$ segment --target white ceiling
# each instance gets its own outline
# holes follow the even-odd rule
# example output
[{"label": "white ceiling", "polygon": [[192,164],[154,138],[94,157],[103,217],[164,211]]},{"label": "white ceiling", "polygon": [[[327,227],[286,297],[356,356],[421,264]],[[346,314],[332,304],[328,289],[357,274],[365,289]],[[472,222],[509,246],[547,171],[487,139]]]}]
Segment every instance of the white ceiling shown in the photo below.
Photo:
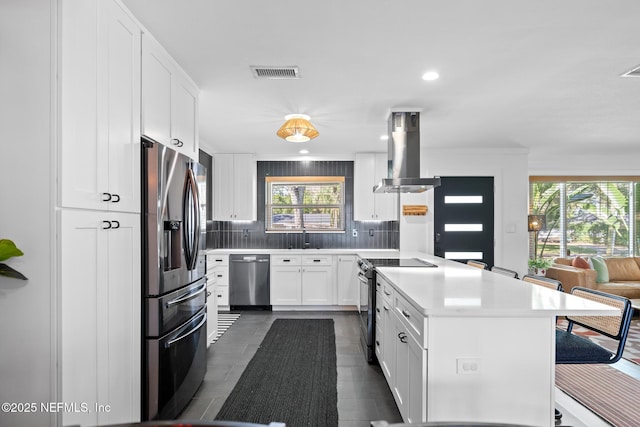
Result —
[{"label": "white ceiling", "polygon": [[[386,133],[388,112],[394,108],[421,109],[421,143],[424,148],[490,147],[530,149],[530,159],[573,152],[601,154],[619,150],[640,152],[640,78],[620,78],[621,74],[640,65],[640,0],[161,0],[123,0],[126,5],[194,79],[201,89],[200,118],[200,143],[211,152],[253,152],[265,155],[292,155],[307,147],[312,155],[349,154],[360,151],[386,151],[386,144],[379,136]],[[274,134],[289,113],[308,113],[321,135],[307,144],[284,142]],[[257,80],[251,75],[250,65],[273,66],[298,65],[301,75],[299,80]],[[425,71],[434,69],[440,73],[441,79],[427,83],[420,78]]]}]

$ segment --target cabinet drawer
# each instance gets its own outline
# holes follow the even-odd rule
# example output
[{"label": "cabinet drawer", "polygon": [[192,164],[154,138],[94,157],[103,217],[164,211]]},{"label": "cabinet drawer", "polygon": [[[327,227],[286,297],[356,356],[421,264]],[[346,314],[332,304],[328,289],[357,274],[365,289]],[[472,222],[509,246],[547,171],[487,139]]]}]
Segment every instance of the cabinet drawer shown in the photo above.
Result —
[{"label": "cabinet drawer", "polygon": [[213,255],[209,254],[208,256],[207,254],[207,270],[209,270],[215,268],[219,266],[228,266],[229,264],[229,255],[227,254],[217,254]]},{"label": "cabinet drawer", "polygon": [[302,257],[302,265],[333,265],[333,257],[330,255],[324,255],[310,256],[306,255]]},{"label": "cabinet drawer", "polygon": [[224,266],[220,266],[222,267],[217,267],[213,269],[212,273],[215,277],[215,283],[218,285],[228,285],[229,281],[229,271],[228,267]]},{"label": "cabinet drawer", "polygon": [[382,357],[382,352],[384,336],[383,333],[382,328],[380,324],[376,324],[375,337],[374,347],[375,353],[379,361]]},{"label": "cabinet drawer", "polygon": [[209,285],[207,286],[216,284],[217,280],[217,277],[214,270],[213,269],[210,271],[208,270],[206,275],[207,279],[207,283]]},{"label": "cabinet drawer", "polygon": [[228,310],[229,302],[228,286],[221,286],[217,285],[215,291],[215,295],[217,299],[217,304],[219,308],[224,307]]},{"label": "cabinet drawer", "polygon": [[301,265],[301,256],[291,256],[275,255],[271,255],[271,265],[273,266],[284,265]]},{"label": "cabinet drawer", "polygon": [[376,325],[379,325],[381,321],[383,308],[384,300],[382,296],[382,292],[377,292],[376,294],[376,298],[375,317]]},{"label": "cabinet drawer", "polygon": [[423,348],[426,348],[426,325],[427,319],[424,315],[420,313],[412,306],[408,302],[405,298],[399,295],[396,295],[395,300],[394,309],[403,326],[407,328],[409,332]]},{"label": "cabinet drawer", "polygon": [[389,305],[393,304],[395,291],[393,287],[383,279],[377,277],[377,281],[376,288]]}]

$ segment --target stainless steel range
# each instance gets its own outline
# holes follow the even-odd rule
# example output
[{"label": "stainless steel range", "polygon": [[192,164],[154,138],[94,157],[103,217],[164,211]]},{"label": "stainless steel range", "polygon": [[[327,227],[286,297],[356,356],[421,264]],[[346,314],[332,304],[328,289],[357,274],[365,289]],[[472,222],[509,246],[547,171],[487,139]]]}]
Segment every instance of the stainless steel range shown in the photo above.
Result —
[{"label": "stainless steel range", "polygon": [[360,299],[359,310],[361,329],[361,342],[366,358],[369,363],[375,363],[375,317],[376,295],[376,267],[437,267],[437,265],[422,260],[417,258],[368,258],[358,260],[358,279],[360,283]]}]

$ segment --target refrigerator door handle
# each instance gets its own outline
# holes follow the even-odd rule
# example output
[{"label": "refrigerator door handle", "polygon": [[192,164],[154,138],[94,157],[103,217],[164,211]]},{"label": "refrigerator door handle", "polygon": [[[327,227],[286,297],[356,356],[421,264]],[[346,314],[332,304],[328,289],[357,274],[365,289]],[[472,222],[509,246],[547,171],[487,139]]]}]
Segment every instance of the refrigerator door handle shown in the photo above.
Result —
[{"label": "refrigerator door handle", "polygon": [[206,312],[204,312],[199,316],[203,317],[199,324],[190,330],[186,333],[175,338],[165,343],[165,348],[169,348],[170,347],[177,342],[185,338],[199,330],[199,329],[207,320],[207,316]]},{"label": "refrigerator door handle", "polygon": [[197,258],[197,253],[199,245],[199,240],[200,220],[198,207],[199,203],[198,191],[194,174],[192,170],[188,168],[185,180],[185,186],[183,194],[183,214],[185,225],[184,230],[185,254],[187,265],[187,269],[191,270],[195,269]]},{"label": "refrigerator door handle", "polygon": [[172,300],[165,303],[165,307],[167,308],[173,305],[178,304],[191,299],[197,296],[206,290],[207,285],[205,279],[204,282],[199,288],[194,291],[180,297]]}]

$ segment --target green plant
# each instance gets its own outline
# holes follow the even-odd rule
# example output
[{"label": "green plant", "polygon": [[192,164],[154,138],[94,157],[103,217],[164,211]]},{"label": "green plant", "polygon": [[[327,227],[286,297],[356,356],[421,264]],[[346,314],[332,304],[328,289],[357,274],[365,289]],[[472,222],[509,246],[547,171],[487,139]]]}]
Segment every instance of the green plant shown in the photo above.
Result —
[{"label": "green plant", "polygon": [[544,269],[548,268],[552,265],[552,261],[549,259],[540,258],[536,258],[534,259],[530,259],[528,260],[528,264],[529,268],[534,269]]},{"label": "green plant", "polygon": [[23,252],[18,248],[16,246],[14,242],[8,239],[0,239],[0,271],[0,275],[18,279],[27,280],[27,278],[21,273],[5,264],[1,262],[13,257],[22,256]]}]

